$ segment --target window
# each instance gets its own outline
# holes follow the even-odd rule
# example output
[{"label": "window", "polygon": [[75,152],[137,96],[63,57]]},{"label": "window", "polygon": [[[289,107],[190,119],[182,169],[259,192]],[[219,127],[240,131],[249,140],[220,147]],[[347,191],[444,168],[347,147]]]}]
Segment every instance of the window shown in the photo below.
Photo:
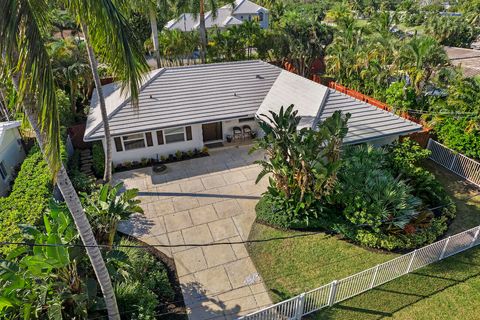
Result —
[{"label": "window", "polygon": [[178,142],[185,141],[185,131],[184,127],[177,127],[179,128],[175,128],[165,129],[164,131],[165,141],[167,144],[172,143]]},{"label": "window", "polygon": [[8,175],[3,161],[1,162],[0,163],[0,175],[3,180],[5,180],[7,178],[7,174]]},{"label": "window", "polygon": [[264,13],[263,12],[259,12],[258,15],[260,23],[261,22],[264,20]]},{"label": "window", "polygon": [[163,145],[164,143],[163,132],[164,131],[160,130],[156,132],[157,136],[157,141],[158,145]]},{"label": "window", "polygon": [[116,151],[119,152],[123,151],[123,147],[122,142],[120,137],[116,137],[115,136],[114,141],[116,147]]},{"label": "window", "polygon": [[138,133],[140,134],[134,134],[122,137],[123,141],[124,148],[126,151],[135,149],[144,148],[145,146],[145,138],[143,133]]},{"label": "window", "polygon": [[152,145],[153,147],[153,141],[151,132],[146,132],[145,135],[147,143],[147,146],[151,147]]},{"label": "window", "polygon": [[237,121],[241,122],[239,123],[244,122],[250,122],[255,121],[255,118],[253,117],[249,117],[247,118],[241,118]]}]

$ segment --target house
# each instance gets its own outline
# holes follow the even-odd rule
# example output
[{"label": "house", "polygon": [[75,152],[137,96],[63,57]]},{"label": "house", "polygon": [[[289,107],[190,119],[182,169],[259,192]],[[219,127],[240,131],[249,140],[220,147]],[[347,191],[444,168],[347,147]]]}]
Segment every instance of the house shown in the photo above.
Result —
[{"label": "house", "polygon": [[18,128],[21,122],[15,121],[0,122],[0,196],[6,195],[9,191],[11,182],[14,178],[17,166],[24,160],[25,154]]},{"label": "house", "polygon": [[[346,138],[346,143],[360,143],[368,141],[377,144],[387,144],[402,135],[423,130],[420,125],[407,120],[270,64],[258,60],[163,68],[152,71],[146,76],[139,95],[139,109],[134,109],[128,96],[122,96],[119,85],[114,83],[103,87],[106,97],[107,111],[113,143],[113,164],[150,158],[156,159],[180,151],[199,149],[208,144],[222,142],[233,135],[233,128],[247,125],[255,132],[261,133],[255,119],[270,110],[278,111],[279,107],[294,104],[302,118],[301,127],[315,127],[321,121],[338,109],[350,113],[349,132]],[[104,141],[104,136],[102,121],[97,99],[95,94],[92,100],[84,137],[85,141]]]},{"label": "house", "polygon": [[[205,22],[206,28],[219,27],[217,28],[224,29],[235,25],[239,25],[246,21],[250,21],[254,20],[258,21],[262,29],[267,29],[269,24],[268,10],[248,0],[236,0],[233,6],[228,4],[219,8],[215,17],[211,10],[205,13]],[[171,30],[190,31],[199,29],[199,20],[198,16],[191,13],[184,13],[177,18],[169,21],[165,26],[166,29]]]}]

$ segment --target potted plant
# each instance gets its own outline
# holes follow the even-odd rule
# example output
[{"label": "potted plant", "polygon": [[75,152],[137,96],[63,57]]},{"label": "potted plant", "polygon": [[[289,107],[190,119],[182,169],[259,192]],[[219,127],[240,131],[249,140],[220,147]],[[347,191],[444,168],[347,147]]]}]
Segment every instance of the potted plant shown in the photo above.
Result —
[{"label": "potted plant", "polygon": [[250,133],[252,139],[255,139],[257,135],[257,132],[256,131],[252,131],[251,134]]},{"label": "potted plant", "polygon": [[227,135],[226,138],[227,142],[230,143],[232,142],[233,137],[231,135]]}]

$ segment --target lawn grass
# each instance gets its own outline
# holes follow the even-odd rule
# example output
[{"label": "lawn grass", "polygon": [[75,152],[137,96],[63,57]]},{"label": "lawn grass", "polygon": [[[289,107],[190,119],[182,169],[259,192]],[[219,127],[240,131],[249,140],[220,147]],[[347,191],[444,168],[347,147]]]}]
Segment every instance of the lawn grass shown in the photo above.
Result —
[{"label": "lawn grass", "polygon": [[[312,315],[312,319],[378,319],[391,317],[395,319],[477,319],[477,310],[480,306],[480,248],[476,248],[414,272],[361,295]],[[364,248],[323,233],[312,235],[303,232],[283,231],[255,223],[249,239],[267,239],[290,237],[286,239],[253,243],[248,246],[251,257],[270,291],[273,301],[279,301],[350,275],[391,259],[398,255]],[[424,166],[434,173],[457,204],[457,217],[448,229],[448,235],[457,233],[480,224],[480,196],[474,197],[477,190],[446,170],[428,161]]]}]

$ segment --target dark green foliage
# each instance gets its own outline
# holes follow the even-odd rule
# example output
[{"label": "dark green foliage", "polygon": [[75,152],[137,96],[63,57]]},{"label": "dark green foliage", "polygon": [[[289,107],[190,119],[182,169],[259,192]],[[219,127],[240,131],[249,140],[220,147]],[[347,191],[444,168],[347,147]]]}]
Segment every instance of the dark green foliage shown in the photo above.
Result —
[{"label": "dark green foliage", "polygon": [[[138,280],[142,282],[144,288],[148,289],[155,293],[161,300],[170,300],[174,298],[174,291],[169,281],[168,274],[165,266],[156,258],[150,254],[145,254],[145,251],[132,248],[123,247],[118,249],[128,257],[129,268],[128,271],[128,277],[134,280]],[[126,240],[122,240],[119,244],[126,245],[134,245],[138,243]]]},{"label": "dark green foliage", "polygon": [[151,320],[156,319],[155,315],[159,302],[156,295],[151,291],[145,288],[142,282],[138,281],[129,281],[127,282],[121,282],[116,284],[114,288],[117,301],[119,308],[119,312],[123,314],[122,319],[133,320]]},{"label": "dark green foliage", "polygon": [[[268,160],[257,161],[263,168],[257,179],[257,182],[268,174],[272,175],[268,189],[268,200],[273,208],[268,222],[274,224],[278,223],[283,227],[307,224],[316,219],[323,209],[322,200],[332,191],[340,163],[340,148],[343,140],[348,130],[346,124],[350,116],[337,112],[318,125],[317,130],[306,128],[298,129],[300,118],[292,105],[285,109],[281,107],[279,113],[272,112],[268,115],[262,115],[259,124],[265,134],[263,138],[258,140],[252,150],[264,149],[268,156]],[[276,214],[283,217],[272,217]]]},{"label": "dark green foliage", "polygon": [[102,143],[98,142],[97,142],[93,144],[92,149],[92,153],[93,163],[92,165],[94,173],[97,178],[103,178],[105,166],[105,155]]},{"label": "dark green foliage", "polygon": [[480,159],[480,129],[476,127],[474,123],[466,118],[447,118],[442,121],[440,125],[436,126],[435,131],[437,133],[439,140],[447,146],[471,158]]},{"label": "dark green foliage", "polygon": [[[66,247],[60,246],[56,247],[20,247],[10,253],[0,264],[0,319],[60,319],[87,318],[87,303],[88,299],[85,282],[86,278],[78,276],[81,272],[76,268],[80,265],[79,261],[85,258],[74,253]],[[53,245],[58,245],[70,243],[74,243],[78,238],[76,230],[67,210],[52,203],[49,210],[44,216],[44,228],[22,225],[22,240]]]},{"label": "dark green foliage", "polygon": [[76,191],[90,194],[91,193],[96,189],[94,178],[91,177],[77,169],[74,169],[69,171],[69,176],[72,183]]},{"label": "dark green foliage", "polygon": [[388,158],[394,169],[398,171],[407,171],[412,168],[418,165],[422,160],[427,159],[431,152],[428,150],[423,148],[417,143],[409,138],[405,138],[401,143],[396,142],[392,145],[387,148]]},{"label": "dark green foliage", "polygon": [[[38,147],[33,147],[29,154],[23,163],[14,183],[11,194],[7,197],[0,198],[0,224],[2,228],[0,235],[0,241],[14,241],[22,239],[21,233],[18,224],[30,224],[35,225],[39,223],[52,195],[52,178],[51,173]],[[12,250],[13,246],[0,246],[0,253],[6,254]]]},{"label": "dark green foliage", "polygon": [[391,250],[416,248],[434,241],[447,230],[447,221],[455,217],[455,204],[432,174],[417,165],[430,153],[407,138],[405,141],[389,147],[387,153],[383,150],[365,146],[350,147],[344,156],[345,164],[340,171],[337,191],[332,198],[332,202],[336,208],[343,212],[343,219],[331,219],[330,227],[352,240],[366,246]]}]

